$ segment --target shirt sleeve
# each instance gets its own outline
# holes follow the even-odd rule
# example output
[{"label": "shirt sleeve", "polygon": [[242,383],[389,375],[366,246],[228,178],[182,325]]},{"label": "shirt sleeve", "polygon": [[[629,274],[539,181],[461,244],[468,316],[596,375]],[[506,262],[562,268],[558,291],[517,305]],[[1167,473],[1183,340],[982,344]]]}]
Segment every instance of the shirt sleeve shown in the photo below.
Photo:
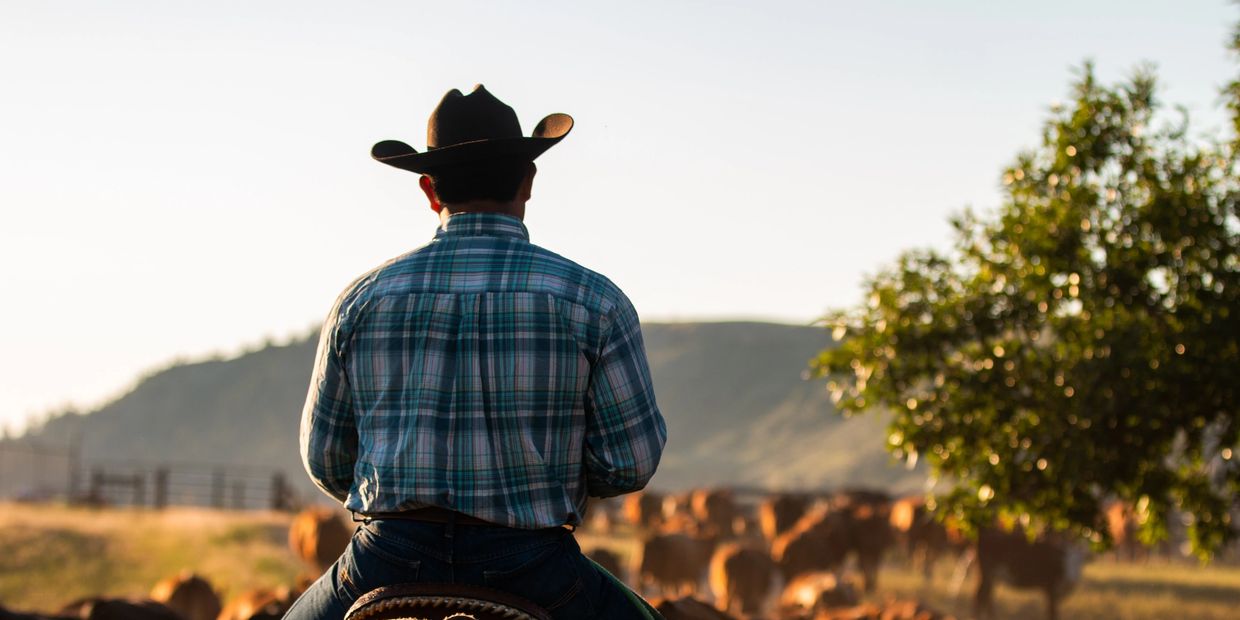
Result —
[{"label": "shirt sleeve", "polygon": [[322,328],[307,399],[302,412],[299,440],[303,463],[312,481],[327,494],[343,502],[347,497],[353,483],[353,473],[357,454],[358,438],[353,400],[339,346],[341,338],[340,333],[341,309],[347,293],[337,302]]},{"label": "shirt sleeve", "polygon": [[628,300],[624,298],[610,314],[610,322],[605,327],[600,354],[592,370],[586,399],[587,417],[585,462],[588,494],[592,496],[608,497],[636,491],[645,487],[657,468],[666,439],[666,425],[656,403],[640,326],[636,312]]}]

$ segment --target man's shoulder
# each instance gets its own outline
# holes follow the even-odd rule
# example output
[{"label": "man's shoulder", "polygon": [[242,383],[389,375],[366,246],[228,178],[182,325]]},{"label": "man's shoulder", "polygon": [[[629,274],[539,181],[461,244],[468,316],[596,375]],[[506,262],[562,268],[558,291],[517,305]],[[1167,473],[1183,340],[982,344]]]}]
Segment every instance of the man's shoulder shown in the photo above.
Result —
[{"label": "man's shoulder", "polygon": [[616,306],[629,304],[629,300],[622,290],[608,277],[557,253],[537,245],[530,244],[531,251],[539,257],[551,275],[559,275],[563,277],[562,283],[571,293],[579,288],[588,298],[592,299],[600,312],[609,312]]}]

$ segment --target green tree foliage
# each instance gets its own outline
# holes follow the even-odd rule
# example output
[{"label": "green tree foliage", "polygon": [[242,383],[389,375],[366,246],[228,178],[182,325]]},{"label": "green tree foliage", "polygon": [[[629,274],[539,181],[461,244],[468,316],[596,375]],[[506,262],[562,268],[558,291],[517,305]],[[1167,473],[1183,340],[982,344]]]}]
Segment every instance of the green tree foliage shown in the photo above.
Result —
[{"label": "green tree foliage", "polygon": [[[1022,154],[1003,174],[1004,201],[993,214],[966,212],[955,219],[951,251],[911,250],[867,282],[868,304],[832,313],[823,319],[841,345],[824,351],[812,364],[845,414],[883,408],[893,413],[888,446],[898,458],[927,461],[945,491],[937,500],[946,513],[978,528],[1006,515],[1032,525],[1079,532],[1101,546],[1110,543],[1101,507],[1114,498],[1136,506],[1147,541],[1164,536],[1175,506],[1191,515],[1190,540],[1203,557],[1236,535],[1230,514],[1240,487],[1240,455],[1234,454],[1240,434],[1240,228],[1235,144],[1207,143],[1189,138],[1186,121],[1164,123],[1148,69],[1115,86],[1100,85],[1088,63],[1074,83],[1070,103],[1051,109],[1040,147]],[[1228,105],[1240,130],[1240,83],[1232,83]]]}]

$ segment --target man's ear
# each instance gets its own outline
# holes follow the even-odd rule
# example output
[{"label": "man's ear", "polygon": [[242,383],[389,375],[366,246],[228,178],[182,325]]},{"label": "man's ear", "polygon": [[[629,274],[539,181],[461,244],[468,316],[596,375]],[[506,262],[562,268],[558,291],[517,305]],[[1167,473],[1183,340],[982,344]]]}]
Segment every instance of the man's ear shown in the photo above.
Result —
[{"label": "man's ear", "polygon": [[422,175],[419,181],[420,187],[424,192],[429,202],[430,207],[434,212],[438,213],[442,210],[442,205],[436,194],[430,177],[426,175]]},{"label": "man's ear", "polygon": [[536,165],[532,161],[528,163],[527,173],[518,190],[517,196],[521,202],[526,202],[531,198],[532,192],[532,183],[537,171]]}]

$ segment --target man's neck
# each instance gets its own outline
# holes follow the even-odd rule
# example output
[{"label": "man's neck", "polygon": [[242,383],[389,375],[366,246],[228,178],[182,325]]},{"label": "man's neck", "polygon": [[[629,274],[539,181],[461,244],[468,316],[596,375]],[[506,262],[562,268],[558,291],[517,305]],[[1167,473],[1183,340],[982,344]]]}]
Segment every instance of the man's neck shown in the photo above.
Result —
[{"label": "man's neck", "polygon": [[464,213],[489,213],[512,216],[523,221],[525,212],[525,203],[517,201],[504,202],[492,201],[471,201],[462,203],[444,204],[439,212],[441,225],[445,224],[451,216]]}]

